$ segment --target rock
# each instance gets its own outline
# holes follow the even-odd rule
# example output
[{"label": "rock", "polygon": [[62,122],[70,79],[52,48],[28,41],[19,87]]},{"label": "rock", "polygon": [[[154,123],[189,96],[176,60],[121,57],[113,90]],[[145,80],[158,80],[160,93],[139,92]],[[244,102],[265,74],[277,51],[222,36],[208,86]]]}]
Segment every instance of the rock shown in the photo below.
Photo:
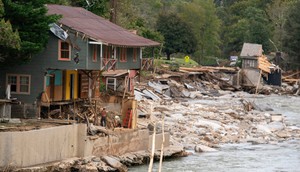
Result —
[{"label": "rock", "polygon": [[266,127],[268,127],[272,132],[277,130],[281,130],[285,127],[284,126],[282,122],[273,122],[269,123]]},{"label": "rock", "polygon": [[116,169],[121,172],[126,172],[128,171],[127,167],[120,162],[114,158],[108,156],[104,156],[103,155],[102,160],[110,166]]},{"label": "rock", "polygon": [[182,90],[182,94],[186,97],[189,97],[190,96],[190,92],[185,90]]},{"label": "rock", "polygon": [[208,147],[209,146],[200,145],[196,145],[194,149],[196,153],[197,152],[213,152],[218,151],[216,149]]},{"label": "rock", "polygon": [[271,114],[271,121],[282,121],[283,119],[282,115],[280,114]]},{"label": "rock", "polygon": [[275,134],[280,138],[288,138],[292,136],[286,131],[280,131]]},{"label": "rock", "polygon": [[263,132],[264,133],[271,134],[272,133],[270,129],[271,128],[266,127],[268,126],[263,125],[260,125],[256,126],[257,130]]},{"label": "rock", "polygon": [[100,162],[102,160],[98,157],[93,157],[92,160],[94,162]]},{"label": "rock", "polygon": [[84,167],[86,168],[82,168],[85,170],[83,171],[94,172],[98,172],[98,168],[96,166],[89,164]]},{"label": "rock", "polygon": [[253,145],[262,144],[266,144],[266,141],[264,139],[260,138],[248,138],[247,141],[248,142],[252,143]]}]

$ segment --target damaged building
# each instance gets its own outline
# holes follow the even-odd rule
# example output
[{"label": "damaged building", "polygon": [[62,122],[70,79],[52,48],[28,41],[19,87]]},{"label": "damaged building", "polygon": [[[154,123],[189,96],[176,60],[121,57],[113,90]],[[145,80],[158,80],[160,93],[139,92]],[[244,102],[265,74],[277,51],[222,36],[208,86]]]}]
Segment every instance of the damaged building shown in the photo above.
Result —
[{"label": "damaged building", "polygon": [[119,26],[82,8],[78,8],[59,5],[47,5],[48,14],[57,14],[63,17],[56,23],[50,25],[48,44],[42,52],[34,56],[29,63],[0,69],[0,94],[1,98],[5,98],[9,94],[9,99],[19,103],[12,108],[11,114],[13,118],[30,118],[47,117],[47,111],[57,108],[61,110],[62,106],[67,105],[75,106],[77,102],[87,99],[92,99],[99,98],[102,92],[107,90],[133,92],[134,88],[135,79],[139,72],[143,67],[150,68],[153,63],[153,58],[143,58],[143,47],[149,47],[158,46],[159,43],[139,36],[126,30]]}]

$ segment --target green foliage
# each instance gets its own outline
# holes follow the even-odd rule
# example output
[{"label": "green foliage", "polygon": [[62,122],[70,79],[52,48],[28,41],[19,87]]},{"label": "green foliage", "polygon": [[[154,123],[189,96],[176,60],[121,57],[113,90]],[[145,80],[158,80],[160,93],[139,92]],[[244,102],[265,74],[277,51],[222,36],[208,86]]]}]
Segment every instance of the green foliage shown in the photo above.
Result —
[{"label": "green foliage", "polygon": [[166,54],[168,59],[170,60],[170,56],[171,54],[180,52],[190,54],[194,53],[196,48],[197,43],[194,35],[189,25],[176,15],[172,13],[170,14],[161,14],[158,19],[157,24],[157,29],[164,37],[165,42],[164,45],[164,51]]},{"label": "green foliage", "polygon": [[178,64],[180,68],[181,67],[192,67],[200,65],[195,61],[191,59],[190,60],[187,64],[182,56],[181,58],[175,58],[170,61],[171,60],[159,59],[155,59],[154,64],[159,67],[162,64],[168,64],[166,65],[174,64]]},{"label": "green foliage", "polygon": [[226,56],[233,53],[241,51],[242,46],[244,42],[262,44],[265,51],[265,53],[271,51],[270,40],[272,36],[272,28],[270,24],[268,16],[264,8],[271,2],[268,0],[261,1],[259,0],[241,0],[236,2],[229,6],[218,10],[218,13],[223,22],[222,40],[223,40],[223,50]]},{"label": "green foliage", "polygon": [[[139,35],[144,37],[158,42],[163,43],[164,39],[164,37],[159,32],[151,30],[147,28],[143,27],[141,27],[138,32]],[[146,57],[159,57],[160,55],[160,51],[161,47],[148,47],[143,50],[143,56]]]},{"label": "green foliage", "polygon": [[105,18],[109,18],[110,14],[110,3],[109,5],[110,0],[75,0],[53,0],[56,1],[69,1],[65,3],[72,5],[70,6],[82,7],[96,14]]},{"label": "green foliage", "polygon": [[18,31],[13,31],[10,21],[6,21],[3,19],[4,11],[4,6],[2,2],[2,0],[0,0],[0,49],[4,51],[1,51],[0,54],[0,62],[6,61],[4,60],[8,58],[8,52],[14,51],[18,51],[20,48],[20,39]]},{"label": "green foliage", "polygon": [[193,1],[179,4],[178,10],[181,17],[184,21],[188,22],[192,29],[196,37],[198,43],[197,48],[198,53],[200,58],[195,59],[199,62],[201,57],[202,58],[206,56],[216,56],[220,55],[220,47],[219,49],[220,41],[219,33],[220,31],[220,21],[216,14],[216,8],[212,0],[195,0]]},{"label": "green foliage", "polygon": [[49,32],[49,24],[55,22],[59,17],[55,15],[46,15],[47,11],[45,4],[46,0],[30,0],[32,1],[24,0],[14,0],[16,1],[8,0],[3,1],[5,11],[4,18],[6,20],[10,20],[13,30],[18,30],[19,35],[21,40],[21,47],[20,51],[8,51],[10,58],[6,58],[6,61],[14,63],[21,58],[23,62],[24,61],[30,60],[31,56],[41,51],[46,45],[48,40]]},{"label": "green foliage", "polygon": [[286,47],[286,51],[290,54],[290,56],[294,58],[295,61],[300,62],[300,9],[300,1],[298,1],[293,5],[295,6],[291,7],[290,12],[289,12],[285,27],[286,32],[288,33],[284,38],[284,46]]}]

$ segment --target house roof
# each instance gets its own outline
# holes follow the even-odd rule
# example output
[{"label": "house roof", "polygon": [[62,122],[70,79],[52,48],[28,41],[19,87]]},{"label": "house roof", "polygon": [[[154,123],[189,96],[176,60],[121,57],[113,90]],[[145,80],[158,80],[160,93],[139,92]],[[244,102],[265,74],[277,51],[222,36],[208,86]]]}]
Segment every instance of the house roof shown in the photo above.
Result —
[{"label": "house roof", "polygon": [[262,55],[263,51],[262,46],[261,44],[254,44],[248,43],[244,43],[243,46],[240,56],[245,57],[250,56],[254,57],[258,57]]},{"label": "house roof", "polygon": [[59,21],[59,23],[79,32],[81,32],[90,38],[94,40],[102,42],[105,44],[118,46],[137,47],[158,46],[160,43],[144,38],[133,33],[95,14],[80,7],[75,7],[59,5],[48,4],[47,6],[48,10],[48,14],[58,14],[63,16]]}]

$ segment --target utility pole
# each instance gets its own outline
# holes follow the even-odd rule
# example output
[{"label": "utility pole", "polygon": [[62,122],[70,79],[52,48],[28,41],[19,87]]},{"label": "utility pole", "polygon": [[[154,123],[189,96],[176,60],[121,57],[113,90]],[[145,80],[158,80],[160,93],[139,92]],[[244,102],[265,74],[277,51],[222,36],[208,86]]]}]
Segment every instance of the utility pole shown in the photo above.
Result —
[{"label": "utility pole", "polygon": [[111,22],[116,24],[117,18],[117,0],[110,0],[110,20]]}]

